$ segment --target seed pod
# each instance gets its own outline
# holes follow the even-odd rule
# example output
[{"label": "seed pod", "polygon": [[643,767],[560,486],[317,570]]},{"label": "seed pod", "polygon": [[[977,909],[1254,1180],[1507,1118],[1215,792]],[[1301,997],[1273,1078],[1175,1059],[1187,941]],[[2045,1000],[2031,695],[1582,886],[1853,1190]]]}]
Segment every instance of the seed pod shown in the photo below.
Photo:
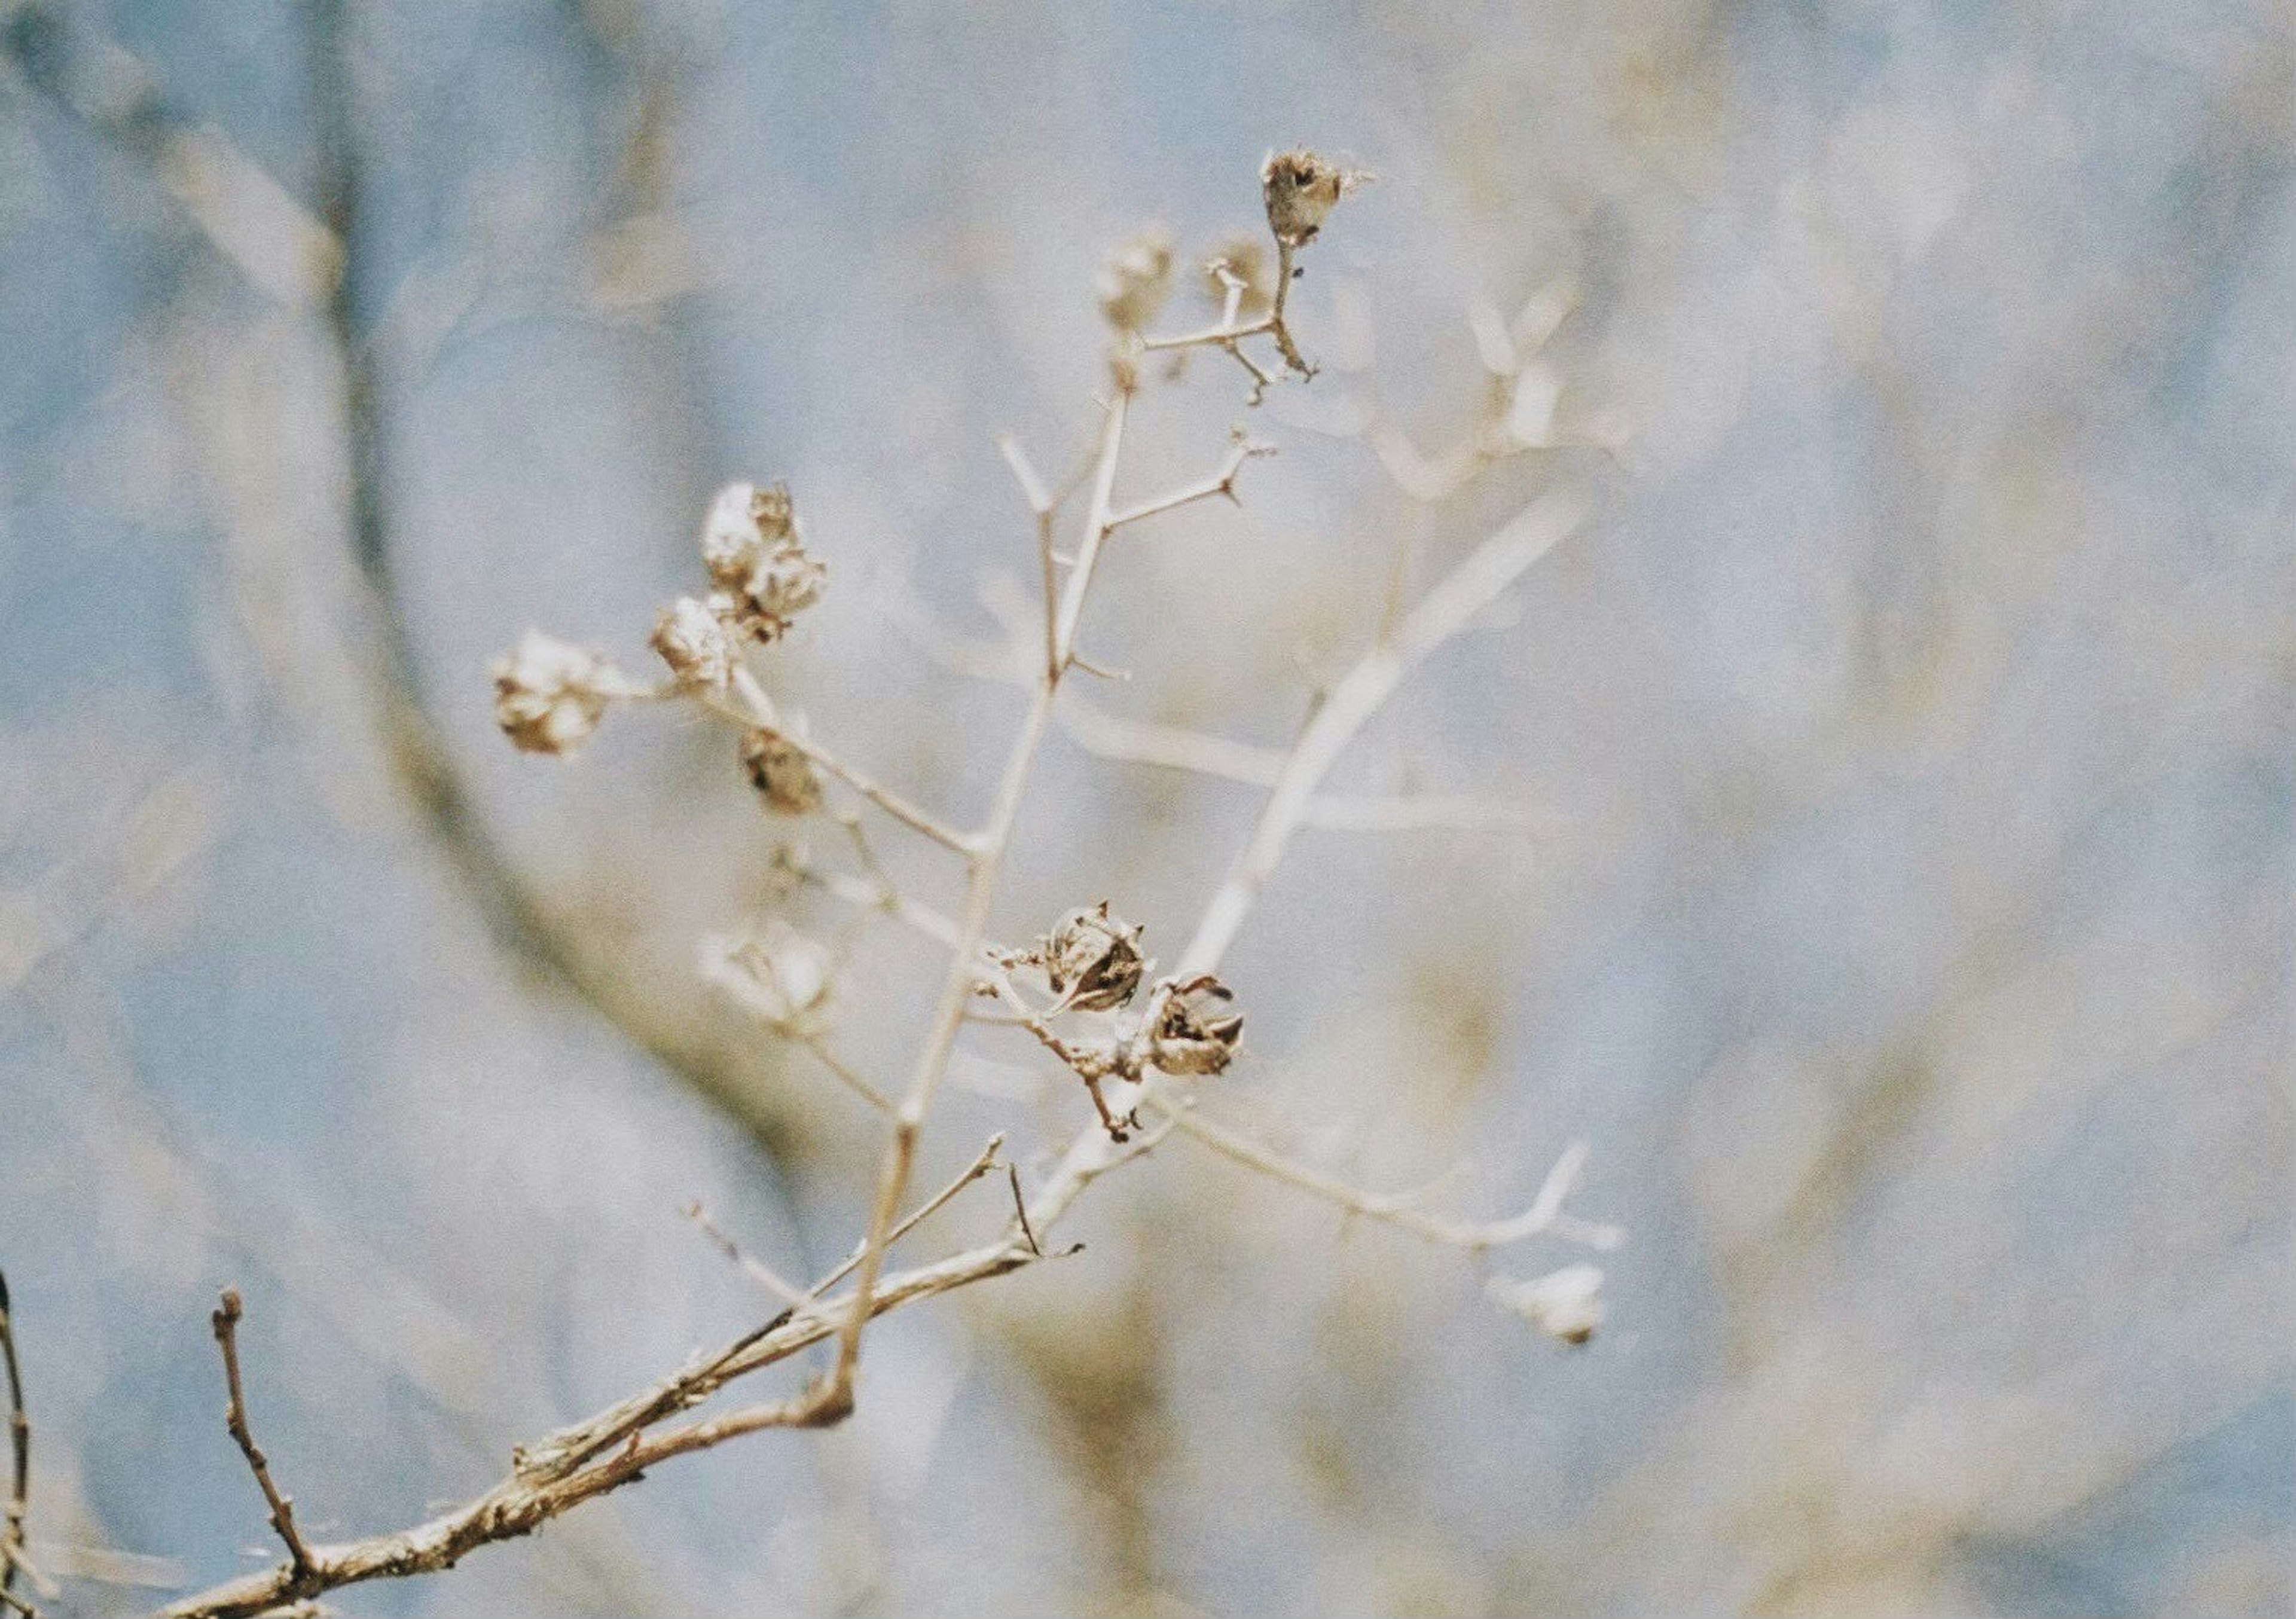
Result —
[{"label": "seed pod", "polygon": [[746,481],[726,486],[714,499],[704,521],[701,552],[713,583],[726,590],[738,590],[756,565],[774,545],[796,538],[794,509],[786,487],[778,483],[764,488]]},{"label": "seed pod", "polygon": [[1148,1064],[1174,1075],[1218,1074],[1227,1067],[1240,1043],[1243,1018],[1233,1010],[1234,994],[1211,974],[1199,974],[1182,979],[1165,979],[1158,985],[1152,1000],[1149,1021],[1143,1031]]},{"label": "seed pod", "polygon": [[495,711],[498,725],[519,750],[570,756],[595,732],[611,701],[630,695],[631,685],[601,655],[529,629],[513,652],[496,658],[490,666],[496,691]]},{"label": "seed pod", "polygon": [[817,601],[826,578],[826,567],[805,550],[789,491],[780,483],[765,487],[744,482],[727,486],[713,502],[704,523],[701,550],[709,576],[730,607],[729,618],[741,631],[769,642],[785,633],[795,617]]},{"label": "seed pod", "polygon": [[735,658],[734,643],[718,613],[709,605],[690,597],[681,597],[660,611],[650,642],[681,687],[690,691],[723,691],[730,683]]},{"label": "seed pod", "polygon": [[1296,249],[1312,240],[1337,201],[1370,176],[1330,162],[1305,148],[1273,154],[1262,165],[1264,200],[1270,227],[1279,241]]},{"label": "seed pod", "polygon": [[1095,907],[1074,910],[1062,916],[1037,952],[1050,987],[1070,1009],[1091,1011],[1111,1010],[1128,1002],[1139,986],[1145,965],[1137,944],[1143,929],[1111,914],[1107,901]]},{"label": "seed pod", "polygon": [[797,616],[818,600],[826,578],[826,566],[806,552],[796,540],[784,540],[763,555],[734,593],[741,609],[738,622],[760,642],[770,642],[786,632]]},{"label": "seed pod", "polygon": [[804,815],[820,809],[823,791],[821,781],[809,757],[788,738],[770,729],[758,728],[745,734],[741,757],[752,782],[769,809],[782,814]]}]

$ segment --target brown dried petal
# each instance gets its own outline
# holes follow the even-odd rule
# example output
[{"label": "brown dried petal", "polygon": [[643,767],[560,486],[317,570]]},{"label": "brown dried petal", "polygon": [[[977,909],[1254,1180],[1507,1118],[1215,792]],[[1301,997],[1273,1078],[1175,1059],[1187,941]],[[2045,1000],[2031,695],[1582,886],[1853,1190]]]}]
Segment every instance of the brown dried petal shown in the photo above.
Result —
[{"label": "brown dried petal", "polygon": [[821,808],[822,782],[810,759],[790,739],[772,730],[761,728],[748,732],[742,743],[742,758],[750,778],[769,808],[780,814],[803,816]]}]

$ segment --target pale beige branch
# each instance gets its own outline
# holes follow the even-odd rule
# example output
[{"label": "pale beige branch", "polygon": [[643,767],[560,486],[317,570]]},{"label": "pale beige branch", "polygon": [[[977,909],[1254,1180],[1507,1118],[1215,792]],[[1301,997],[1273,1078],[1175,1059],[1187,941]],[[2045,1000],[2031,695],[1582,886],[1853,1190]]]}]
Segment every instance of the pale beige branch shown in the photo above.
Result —
[{"label": "pale beige branch", "polygon": [[1429,1213],[1420,1206],[1425,1190],[1398,1194],[1373,1193],[1286,1156],[1242,1132],[1218,1124],[1188,1108],[1152,1100],[1145,1109],[1169,1121],[1177,1132],[1256,1173],[1332,1203],[1356,1215],[1395,1227],[1431,1242],[1479,1253],[1550,1234],[1564,1236],[1598,1248],[1615,1247],[1625,1237],[1617,1228],[1571,1219],[1562,1206],[1581,1174],[1589,1151],[1584,1142],[1574,1143],[1559,1157],[1529,1207],[1510,1218],[1484,1223]]}]

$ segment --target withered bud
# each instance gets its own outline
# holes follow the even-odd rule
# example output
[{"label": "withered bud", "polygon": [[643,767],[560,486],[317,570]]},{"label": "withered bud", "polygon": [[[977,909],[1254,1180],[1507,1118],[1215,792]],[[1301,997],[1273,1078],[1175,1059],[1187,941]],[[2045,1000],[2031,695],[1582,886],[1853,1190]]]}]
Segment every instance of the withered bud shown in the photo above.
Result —
[{"label": "withered bud", "polygon": [[1225,309],[1232,282],[1242,289],[1237,312],[1240,318],[1251,318],[1266,312],[1272,304],[1274,287],[1269,257],[1259,238],[1240,237],[1221,246],[1203,265],[1205,291],[1215,307]]},{"label": "withered bud", "polygon": [[1173,1075],[1211,1075],[1226,1068],[1240,1043],[1243,1018],[1233,1010],[1234,994],[1210,973],[1163,980],[1156,987],[1143,1036],[1146,1043],[1146,1059],[1151,1066]]},{"label": "withered bud", "polygon": [[1144,965],[1138,944],[1143,929],[1111,914],[1107,901],[1095,907],[1076,909],[1061,917],[1037,953],[1050,987],[1070,1009],[1090,1011],[1111,1010],[1128,1003],[1140,985]]},{"label": "withered bud", "polygon": [[1154,318],[1162,307],[1170,290],[1173,249],[1168,234],[1160,227],[1150,227],[1119,246],[1106,260],[1095,288],[1103,318],[1119,333],[1138,333]]},{"label": "withered bud", "polygon": [[823,791],[821,781],[812,762],[800,748],[783,734],[761,727],[746,733],[742,747],[742,759],[751,781],[770,810],[791,816],[808,814],[821,808]]},{"label": "withered bud", "polygon": [[1271,229],[1278,240],[1296,249],[1312,240],[1336,203],[1349,192],[1371,179],[1372,176],[1329,161],[1303,147],[1269,156],[1264,163],[1261,175],[1266,209]]},{"label": "withered bud", "polygon": [[1486,1294],[1494,1303],[1523,1317],[1538,1329],[1573,1347],[1586,1344],[1605,1320],[1606,1309],[1599,1293],[1604,1279],[1600,1267],[1587,1263],[1574,1263],[1529,1281],[1494,1277],[1486,1286]]},{"label": "withered bud", "polygon": [[595,732],[611,701],[632,695],[632,685],[599,654],[529,629],[512,652],[495,658],[489,668],[496,688],[495,714],[501,729],[519,750],[570,756]]},{"label": "withered bud", "polygon": [[708,604],[690,597],[681,597],[660,611],[650,641],[681,687],[693,691],[723,691],[730,683],[736,658],[734,641],[719,614]]}]

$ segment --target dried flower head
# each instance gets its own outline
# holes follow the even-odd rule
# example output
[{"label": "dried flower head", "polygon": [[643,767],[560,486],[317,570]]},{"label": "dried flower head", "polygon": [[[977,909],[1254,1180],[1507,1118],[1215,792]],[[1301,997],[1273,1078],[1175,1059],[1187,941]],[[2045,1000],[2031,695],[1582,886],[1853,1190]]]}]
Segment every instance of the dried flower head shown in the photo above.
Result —
[{"label": "dried flower head", "polygon": [[1606,1318],[1606,1309],[1599,1293],[1604,1279],[1600,1267],[1588,1263],[1575,1263],[1528,1281],[1494,1277],[1486,1286],[1487,1296],[1496,1304],[1520,1315],[1543,1332],[1573,1346],[1587,1343]]},{"label": "dried flower head", "polygon": [[1161,981],[1156,987],[1143,1034],[1148,1064],[1170,1075],[1207,1075],[1219,1073],[1227,1067],[1239,1045],[1243,1018],[1233,1010],[1234,994],[1211,974],[1200,974]]},{"label": "dried flower head", "polygon": [[834,960],[826,946],[775,917],[756,936],[736,938],[716,937],[703,942],[703,975],[775,1028],[805,1030],[817,1026],[826,1012],[834,985]]},{"label": "dried flower head", "polygon": [[1070,1009],[1090,1011],[1111,1010],[1128,1003],[1140,985],[1145,965],[1138,944],[1143,929],[1111,914],[1107,901],[1094,907],[1078,909],[1062,915],[1036,952],[1051,988]]},{"label": "dried flower head", "polygon": [[1174,254],[1169,237],[1160,227],[1151,226],[1116,248],[1103,266],[1096,288],[1103,316],[1119,333],[1137,333],[1153,319],[1169,294]]},{"label": "dried flower head", "polygon": [[1277,240],[1295,248],[1312,241],[1333,207],[1344,195],[1373,178],[1369,174],[1332,162],[1304,148],[1269,155],[1262,168],[1264,201],[1270,226]]},{"label": "dried flower head", "polygon": [[730,683],[736,657],[735,643],[718,611],[693,597],[681,597],[660,611],[650,641],[680,686],[690,691],[723,691]]},{"label": "dried flower head", "polygon": [[742,745],[742,758],[750,780],[769,809],[780,814],[794,815],[810,814],[821,807],[823,791],[821,780],[809,756],[791,740],[778,732],[762,727],[747,732]]},{"label": "dried flower head", "polygon": [[794,507],[785,486],[778,483],[766,487],[747,481],[729,484],[717,495],[706,516],[701,543],[703,560],[713,582],[725,590],[739,590],[758,561],[774,546],[797,537]]},{"label": "dried flower head", "polygon": [[570,756],[598,728],[611,702],[634,694],[631,683],[598,653],[529,629],[513,652],[496,658],[490,666],[496,691],[495,709],[497,724],[519,750],[558,756]]},{"label": "dried flower head", "polygon": [[826,579],[826,566],[806,551],[800,535],[793,506],[786,487],[736,483],[719,492],[705,520],[701,550],[710,577],[730,603],[732,619],[743,632],[769,642],[785,632],[795,617],[817,601]]},{"label": "dried flower head", "polygon": [[787,631],[795,617],[817,601],[826,579],[827,567],[792,540],[780,544],[761,560],[736,595],[741,610],[740,624],[758,641],[770,642]]},{"label": "dried flower head", "polygon": [[1242,290],[1237,311],[1239,317],[1252,318],[1263,314],[1272,306],[1274,285],[1269,257],[1260,239],[1240,236],[1220,247],[1203,265],[1205,290],[1215,307],[1225,307],[1232,282]]}]

